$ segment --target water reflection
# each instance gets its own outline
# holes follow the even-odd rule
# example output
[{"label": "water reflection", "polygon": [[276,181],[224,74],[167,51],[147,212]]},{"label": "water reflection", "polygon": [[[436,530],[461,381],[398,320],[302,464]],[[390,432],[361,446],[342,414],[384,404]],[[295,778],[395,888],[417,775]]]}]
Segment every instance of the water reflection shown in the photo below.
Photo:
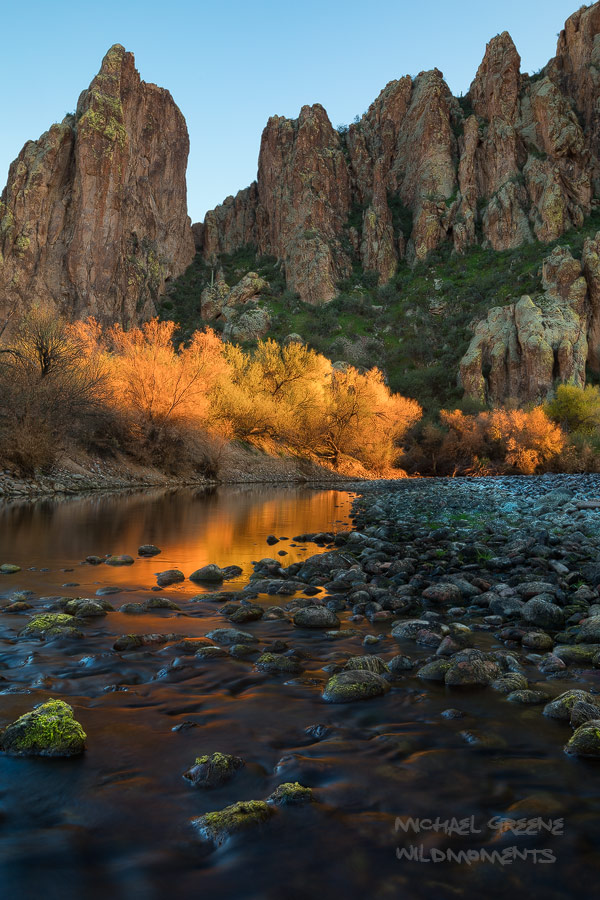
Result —
[{"label": "water reflection", "polygon": [[[240,587],[252,570],[252,560],[281,554],[282,564],[287,565],[319,550],[313,545],[293,546],[292,538],[299,533],[318,530],[334,531],[348,526],[351,499],[347,493],[331,490],[317,491],[307,488],[246,485],[221,487],[210,492],[193,490],[155,491],[125,495],[105,495],[61,501],[48,500],[32,504],[20,503],[6,504],[0,508],[0,561],[19,564],[24,571],[32,567],[52,569],[50,573],[27,572],[27,587],[35,590],[43,585],[45,593],[76,581],[80,589],[95,591],[99,585],[115,585],[131,589],[141,589],[155,585],[155,572],[177,567],[187,575],[207,563],[242,566],[245,574],[227,587]],[[106,565],[80,567],[78,563],[90,555],[129,554],[136,558],[134,566],[113,568]],[[137,548],[144,543],[156,544],[162,551],[160,556],[148,559],[137,559]],[[200,593],[203,589],[187,581],[176,591]],[[265,543],[269,534],[287,538],[272,547]],[[10,579],[10,589],[18,589],[24,576]],[[78,566],[68,577],[62,569]],[[0,580],[0,591],[9,586]]]}]

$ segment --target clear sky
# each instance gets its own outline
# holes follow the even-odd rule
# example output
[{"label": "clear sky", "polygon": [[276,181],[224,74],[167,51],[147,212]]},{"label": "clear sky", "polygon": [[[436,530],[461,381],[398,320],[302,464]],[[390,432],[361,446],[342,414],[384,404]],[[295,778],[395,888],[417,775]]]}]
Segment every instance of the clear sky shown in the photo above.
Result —
[{"label": "clear sky", "polygon": [[205,212],[255,179],[261,131],[272,113],[296,118],[301,105],[320,102],[327,110],[334,126],[352,121],[356,114],[362,114],[389,80],[438,66],[455,94],[466,93],[483,55],[488,39],[508,29],[522,57],[522,71],[536,72],[554,55],[557,35],[567,17],[581,5],[577,0],[464,0],[452,3],[444,0],[302,0],[294,3],[271,0],[104,0],[100,3],[87,0],[31,0],[26,4],[0,0],[0,83],[1,87],[0,186],[5,184],[8,167],[27,139],[34,139],[75,107],[78,96],[96,74],[105,51],[116,42],[133,52],[142,78],[169,89],[187,119],[191,142],[188,170],[188,203],[192,221],[202,220]]}]

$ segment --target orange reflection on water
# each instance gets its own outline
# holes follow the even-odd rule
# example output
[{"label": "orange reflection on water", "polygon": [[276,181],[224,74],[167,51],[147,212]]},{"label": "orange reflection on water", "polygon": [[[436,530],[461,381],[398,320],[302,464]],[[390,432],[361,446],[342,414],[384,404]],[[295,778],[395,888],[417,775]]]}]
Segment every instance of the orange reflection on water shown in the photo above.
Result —
[{"label": "orange reflection on water", "polygon": [[[6,504],[0,507],[1,561],[15,563],[24,569],[49,567],[50,573],[27,573],[27,586],[34,589],[37,578],[47,594],[70,581],[77,582],[78,591],[68,590],[63,593],[87,595],[102,586],[117,585],[132,590],[147,589],[156,584],[155,572],[177,567],[187,576],[196,569],[209,563],[242,566],[245,575],[225,586],[240,587],[252,571],[252,561],[268,556],[280,559],[284,566],[320,551],[315,545],[290,546],[295,535],[305,532],[333,531],[349,527],[351,494],[335,490],[316,491],[309,488],[245,485],[221,487],[210,493],[191,490],[139,492],[128,495],[102,495],[65,501],[47,501],[35,504]],[[79,563],[89,555],[103,556],[107,554],[128,554],[136,558],[133,566],[114,568],[106,565],[81,567]],[[148,559],[137,558],[137,548],[144,543],[156,544],[162,551],[159,556]],[[169,590],[199,593],[203,589],[187,581]],[[0,590],[18,589],[16,575],[10,584],[0,580]],[[265,540],[271,534],[288,539],[270,547]],[[73,567],[74,571],[68,574],[61,570]],[[282,549],[287,555],[277,556]]]}]

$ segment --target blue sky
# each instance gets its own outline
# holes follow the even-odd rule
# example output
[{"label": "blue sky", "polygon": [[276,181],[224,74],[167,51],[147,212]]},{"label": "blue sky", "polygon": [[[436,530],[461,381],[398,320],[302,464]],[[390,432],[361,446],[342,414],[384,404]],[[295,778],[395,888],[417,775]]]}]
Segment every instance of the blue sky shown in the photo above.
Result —
[{"label": "blue sky", "polygon": [[161,0],[105,0],[101,4],[84,0],[31,0],[25,6],[0,0],[2,37],[0,68],[2,124],[0,131],[0,187],[5,184],[8,167],[27,139],[34,139],[75,107],[78,95],[91,81],[106,50],[117,41],[133,52],[142,78],[168,88],[187,119],[191,142],[188,176],[188,203],[192,222],[202,219],[206,211],[255,179],[261,132],[270,114],[296,117],[301,106],[319,101],[327,110],[334,126],[349,122],[364,111],[389,80],[438,66],[455,94],[466,92],[484,53],[486,41],[501,31],[509,30],[521,55],[523,71],[535,72],[554,55],[557,35],[567,17],[581,5],[575,0],[506,0],[502,3],[473,0],[451,3],[441,0],[306,0],[297,3],[237,0]]}]

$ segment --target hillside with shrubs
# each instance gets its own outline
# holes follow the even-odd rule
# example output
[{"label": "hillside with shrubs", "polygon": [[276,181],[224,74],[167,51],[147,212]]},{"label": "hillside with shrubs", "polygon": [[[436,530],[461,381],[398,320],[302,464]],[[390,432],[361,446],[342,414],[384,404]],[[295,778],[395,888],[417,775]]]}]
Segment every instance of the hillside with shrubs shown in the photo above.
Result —
[{"label": "hillside with shrubs", "polygon": [[36,309],[3,333],[0,345],[0,456],[4,464],[25,476],[50,470],[62,454],[81,451],[105,460],[120,457],[173,474],[196,474],[217,479],[228,478],[222,468],[223,448],[234,443],[273,454],[309,459],[336,472],[371,477],[408,474],[433,475],[475,475],[600,470],[600,389],[560,385],[552,402],[528,409],[463,410],[449,407],[426,417],[419,403],[390,390],[380,369],[333,365],[324,355],[300,342],[279,343],[269,337],[247,348],[223,340],[213,329],[195,330],[187,340],[176,341],[176,323],[155,319],[127,331],[117,325],[104,328],[93,319],[69,324],[48,311]]}]

